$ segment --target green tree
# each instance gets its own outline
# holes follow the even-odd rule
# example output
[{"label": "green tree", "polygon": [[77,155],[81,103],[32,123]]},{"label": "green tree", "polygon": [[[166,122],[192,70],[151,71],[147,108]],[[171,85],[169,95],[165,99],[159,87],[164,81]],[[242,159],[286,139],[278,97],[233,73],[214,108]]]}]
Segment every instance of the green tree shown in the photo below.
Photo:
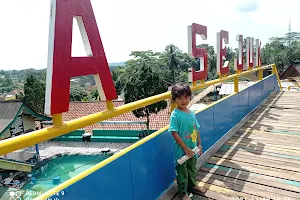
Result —
[{"label": "green tree", "polygon": [[288,65],[292,63],[294,61],[299,61],[300,59],[300,33],[296,32],[290,32],[292,33],[288,33],[283,37],[276,37],[270,38],[269,42],[262,48],[261,53],[262,63],[265,64],[271,64],[275,63],[277,67],[279,73],[284,71]]},{"label": "green tree", "polygon": [[[138,59],[129,61],[132,64],[137,63],[140,65],[132,66],[128,66],[131,70],[132,76],[128,77],[128,80],[126,81],[124,89],[125,103],[129,103],[152,96],[162,93],[167,91],[168,87],[160,77],[158,73],[154,72],[152,69],[152,64],[156,64],[150,60],[143,57],[138,58]],[[162,101],[133,111],[133,114],[137,117],[147,117],[147,130],[149,134],[150,114],[152,113],[156,113],[163,109],[167,107],[167,101]]]},{"label": "green tree", "polygon": [[96,88],[94,88],[91,92],[90,94],[91,98],[91,100],[97,100],[99,95],[98,89]]},{"label": "green tree", "polygon": [[188,68],[193,68],[196,70],[198,64],[197,60],[186,53],[184,53],[176,46],[172,44],[171,44],[167,46],[166,45],[165,51],[159,56],[162,58],[161,62],[163,66],[167,66],[162,74],[164,76],[163,79],[167,82],[171,83],[172,85],[178,82],[184,82],[188,83],[188,78],[187,71],[188,73]]},{"label": "green tree", "polygon": [[1,70],[0,73],[0,93],[3,93],[10,92],[15,88],[14,83],[12,79],[10,74],[7,72],[3,70]]},{"label": "green tree", "polygon": [[180,62],[181,62],[178,55],[180,51],[179,48],[172,44],[170,45],[168,45],[165,49],[165,53],[168,57],[168,62],[167,64],[171,72],[171,76],[172,78],[171,80],[174,85],[176,82],[176,75],[180,69],[179,70]]},{"label": "green tree", "polygon": [[24,97],[24,101],[29,105],[37,112],[43,114],[44,112],[45,92],[45,81],[42,79],[38,79],[36,75],[30,75],[26,78],[26,82],[24,85],[24,92],[25,96]]},{"label": "green tree", "polygon": [[23,92],[20,92],[15,94],[16,95],[16,99],[21,100],[24,98],[24,93]]},{"label": "green tree", "polygon": [[167,66],[163,61],[161,54],[162,53],[156,53],[152,51],[135,51],[131,52],[130,56],[134,57],[125,63],[124,71],[120,74],[117,80],[118,84],[120,84],[120,88],[119,89],[121,94],[123,92],[126,82],[128,82],[132,76],[135,76],[136,70],[136,69],[141,67],[143,62],[150,63],[150,66],[153,72],[158,74],[160,76],[161,80],[167,84],[169,83],[168,80],[169,70],[168,72]]},{"label": "green tree", "polygon": [[117,67],[112,70],[112,76],[115,86],[117,93],[119,96],[122,92],[122,88],[124,87],[124,84],[122,80],[122,75],[125,71],[125,67]]},{"label": "green tree", "polygon": [[216,52],[213,46],[211,46],[207,44],[202,44],[197,47],[204,48],[207,50],[208,58],[208,78],[206,79],[211,80],[216,79],[218,77],[217,74],[217,67],[216,69],[217,61]]},{"label": "green tree", "polygon": [[72,87],[71,86],[70,97],[70,101],[82,101],[84,97],[87,97],[88,95],[84,88],[76,86]]}]

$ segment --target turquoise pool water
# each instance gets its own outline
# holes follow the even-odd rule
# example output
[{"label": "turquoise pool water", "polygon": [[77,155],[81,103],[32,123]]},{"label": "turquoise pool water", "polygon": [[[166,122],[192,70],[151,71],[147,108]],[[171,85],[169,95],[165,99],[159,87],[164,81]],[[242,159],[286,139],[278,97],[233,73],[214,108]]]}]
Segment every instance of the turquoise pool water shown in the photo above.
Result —
[{"label": "turquoise pool water", "polygon": [[27,183],[23,189],[26,190],[24,197],[26,196],[28,197],[24,199],[31,199],[56,186],[53,182],[53,178],[60,177],[60,183],[61,183],[71,178],[100,162],[110,156],[109,155],[105,156],[95,156],[75,155],[65,156],[55,158],[50,161],[45,165],[31,173],[35,180],[34,183]]}]

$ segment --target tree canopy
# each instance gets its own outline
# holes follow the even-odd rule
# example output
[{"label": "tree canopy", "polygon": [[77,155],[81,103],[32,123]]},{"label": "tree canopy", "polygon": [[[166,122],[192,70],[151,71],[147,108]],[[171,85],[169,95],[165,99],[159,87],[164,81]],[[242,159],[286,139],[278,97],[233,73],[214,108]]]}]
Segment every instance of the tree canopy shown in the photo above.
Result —
[{"label": "tree canopy", "polygon": [[[152,52],[144,52],[146,53],[140,52],[135,54],[135,59],[128,62],[127,64],[129,70],[126,75],[126,79],[124,83],[124,91],[125,103],[129,103],[162,93],[167,91],[168,86],[162,79],[158,72],[152,68],[157,64],[153,58]],[[149,130],[150,114],[159,112],[161,110],[167,107],[167,101],[162,101],[133,111],[133,114],[137,117],[147,117],[147,130]]]},{"label": "tree canopy", "polygon": [[270,64],[275,63],[277,67],[279,73],[284,71],[288,65],[295,61],[300,61],[300,33],[294,32],[290,32],[292,33],[288,33],[283,37],[275,37],[271,38],[269,42],[262,48],[261,53],[262,64]]},{"label": "tree canopy", "polygon": [[[37,112],[43,114],[44,112],[45,92],[45,82],[43,79],[39,79],[36,77],[39,77],[34,75],[30,75],[26,78],[26,82],[24,85],[24,95],[25,93],[24,100]],[[44,75],[39,75],[42,76]]]}]

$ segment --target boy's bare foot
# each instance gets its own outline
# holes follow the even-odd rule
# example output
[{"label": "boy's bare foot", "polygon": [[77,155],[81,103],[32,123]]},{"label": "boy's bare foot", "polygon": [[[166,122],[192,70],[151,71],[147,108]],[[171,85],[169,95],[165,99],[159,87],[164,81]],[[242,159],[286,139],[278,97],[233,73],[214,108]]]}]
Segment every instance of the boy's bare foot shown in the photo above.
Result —
[{"label": "boy's bare foot", "polygon": [[198,191],[202,193],[204,193],[208,190],[206,188],[199,186],[198,187],[197,185],[193,187],[193,189]]},{"label": "boy's bare foot", "polygon": [[183,198],[182,196],[182,200],[191,200],[191,198],[186,194]]}]

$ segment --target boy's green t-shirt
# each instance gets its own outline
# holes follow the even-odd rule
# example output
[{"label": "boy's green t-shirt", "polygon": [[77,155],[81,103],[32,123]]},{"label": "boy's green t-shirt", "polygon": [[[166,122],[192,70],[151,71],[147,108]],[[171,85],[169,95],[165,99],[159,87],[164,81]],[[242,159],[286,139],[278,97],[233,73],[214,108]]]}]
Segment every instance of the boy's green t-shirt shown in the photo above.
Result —
[{"label": "boy's green t-shirt", "polygon": [[[173,132],[173,131],[177,132],[183,141],[186,145],[188,148],[192,149],[197,146],[198,128],[199,130],[200,126],[196,118],[196,115],[191,111],[188,113],[175,108],[172,113],[170,119],[170,126],[168,130],[168,131]],[[175,162],[185,154],[183,150],[179,144],[175,141]]]}]

